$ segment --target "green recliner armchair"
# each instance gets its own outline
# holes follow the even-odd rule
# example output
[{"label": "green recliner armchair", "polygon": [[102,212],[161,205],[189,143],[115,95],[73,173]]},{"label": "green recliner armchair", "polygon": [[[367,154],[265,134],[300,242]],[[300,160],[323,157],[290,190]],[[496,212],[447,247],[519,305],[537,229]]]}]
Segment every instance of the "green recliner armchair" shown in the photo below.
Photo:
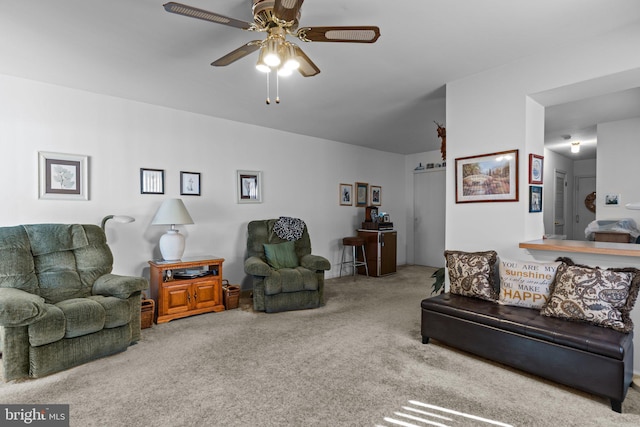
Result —
[{"label": "green recliner armchair", "polygon": [[324,257],[311,254],[311,246],[308,231],[305,224],[300,238],[290,240],[279,237],[273,229],[279,219],[251,221],[248,225],[247,256],[244,266],[245,272],[253,277],[253,306],[256,311],[276,312],[292,310],[316,308],[324,304],[324,271],[330,269],[330,262]]},{"label": "green recliner armchair", "polygon": [[107,244],[104,231],[96,225],[60,224],[34,224],[0,228],[0,345],[5,381],[28,377],[38,378],[105,356],[126,350],[128,346],[140,339],[141,291],[149,286],[146,278],[111,275],[113,256]]}]

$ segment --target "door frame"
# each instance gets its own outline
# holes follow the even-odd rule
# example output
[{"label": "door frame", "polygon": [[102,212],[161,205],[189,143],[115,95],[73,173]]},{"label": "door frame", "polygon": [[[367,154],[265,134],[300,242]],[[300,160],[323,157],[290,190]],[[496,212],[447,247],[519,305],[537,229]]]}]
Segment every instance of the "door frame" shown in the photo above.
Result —
[{"label": "door frame", "polygon": [[559,173],[564,175],[563,188],[564,186],[563,196],[564,194],[563,213],[563,233],[567,238],[571,238],[573,234],[573,223],[570,232],[570,236],[567,229],[567,213],[568,215],[567,193],[568,185],[567,172],[561,169],[554,169],[553,182],[553,189],[552,220],[554,229],[552,234],[555,234],[556,218],[556,198],[558,193],[557,190],[557,178]]},{"label": "door frame", "polygon": [[[595,181],[597,178],[595,173],[585,175],[575,175],[574,178],[573,200],[574,198],[573,205],[573,214],[574,220],[572,220],[572,228],[573,232],[572,239],[576,240],[584,240],[584,229],[582,234],[582,238],[576,239],[575,226],[575,219],[578,214],[579,208],[579,204],[582,202],[579,199],[579,180],[582,179],[593,178]],[[595,212],[594,215],[595,218]]]}]

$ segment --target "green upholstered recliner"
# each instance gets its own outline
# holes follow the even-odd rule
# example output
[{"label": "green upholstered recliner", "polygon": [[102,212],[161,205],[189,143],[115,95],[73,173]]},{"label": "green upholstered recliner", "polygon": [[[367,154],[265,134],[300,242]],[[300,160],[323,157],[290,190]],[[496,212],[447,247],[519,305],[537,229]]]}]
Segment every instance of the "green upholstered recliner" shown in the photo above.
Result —
[{"label": "green upholstered recliner", "polygon": [[314,308],[324,305],[324,271],[330,269],[330,263],[326,258],[311,254],[311,246],[308,231],[305,224],[302,235],[299,239],[285,245],[292,245],[295,252],[294,265],[284,268],[275,268],[268,264],[264,245],[277,245],[287,242],[276,235],[274,228],[277,219],[252,221],[248,224],[247,257],[245,261],[245,272],[253,277],[253,301],[254,309],[258,311],[275,312]]},{"label": "green upholstered recliner", "polygon": [[0,228],[0,342],[5,381],[28,377],[40,377],[105,356],[126,350],[127,346],[140,339],[141,290],[148,288],[148,282],[140,277],[130,277],[111,274],[113,259],[103,230],[95,225],[61,224],[36,224]]}]

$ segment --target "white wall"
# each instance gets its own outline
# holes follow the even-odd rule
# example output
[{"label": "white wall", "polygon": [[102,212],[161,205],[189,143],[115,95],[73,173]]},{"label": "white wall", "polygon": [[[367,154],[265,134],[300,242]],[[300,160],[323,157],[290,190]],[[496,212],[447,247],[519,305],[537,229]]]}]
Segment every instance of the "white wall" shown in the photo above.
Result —
[{"label": "white wall", "polygon": [[[542,154],[544,142],[544,107],[531,100],[530,95],[626,71],[640,68],[640,57],[634,53],[640,41],[640,27],[636,24],[577,45],[560,46],[553,51],[547,52],[452,82],[447,85],[447,129],[449,166],[447,170],[447,249],[478,250],[492,248],[507,256],[526,256],[518,247],[518,242],[538,238],[543,232],[543,215],[528,213],[527,159],[530,153]],[[518,149],[520,154],[520,200],[516,202],[455,204],[455,158],[507,150]]]},{"label": "white wall", "polygon": [[[365,182],[382,187],[382,209],[390,213],[398,233],[398,264],[406,264],[405,161],[404,156],[214,118],[7,76],[0,75],[0,141],[3,163],[0,173],[3,205],[0,211],[0,226],[47,222],[99,224],[103,216],[110,214],[132,215],[137,220],[130,224],[107,223],[107,238],[114,254],[114,273],[147,276],[148,259],[160,257],[157,242],[166,228],[149,224],[163,199],[182,197],[196,224],[178,227],[187,237],[186,256],[213,254],[225,258],[223,275],[233,283],[248,285],[243,269],[246,241],[246,225],[250,220],[286,216],[303,218],[309,227],[314,253],[327,257],[334,266],[327,277],[337,276],[342,237],[352,235],[364,219],[364,209],[338,205],[338,183]],[[38,200],[38,151],[88,155],[90,159],[90,201]],[[236,204],[236,169],[263,170],[263,204]],[[165,195],[140,195],[140,167],[165,169]],[[201,172],[202,196],[179,196],[179,171]]]},{"label": "white wall", "polygon": [[[631,202],[640,202],[640,169],[638,161],[640,157],[640,145],[637,138],[640,134],[640,118],[619,121],[598,124],[597,130],[598,138],[597,182],[596,187],[596,219],[605,219],[633,218],[640,227],[640,211],[626,209],[624,205]],[[605,194],[620,194],[621,206],[604,206],[604,198]]]},{"label": "white wall", "polygon": [[[573,253],[555,253],[543,251],[527,251],[518,248],[519,242],[539,238],[543,229],[543,215],[528,213],[527,188],[528,153],[543,154],[543,141],[544,113],[540,114],[542,107],[528,98],[533,94],[640,68],[640,56],[636,54],[640,39],[640,25],[628,27],[578,45],[560,46],[555,50],[452,82],[447,85],[447,127],[449,167],[447,171],[447,207],[446,241],[447,249],[476,250],[495,249],[501,257],[520,259],[537,259],[546,260],[568,255],[578,263],[606,267],[623,265],[640,267],[637,258],[602,256],[596,257]],[[507,150],[520,150],[520,200],[516,202],[455,204],[455,158]],[[638,158],[638,148],[635,140],[620,147],[608,157],[600,146],[602,132],[614,131],[603,125],[598,138],[598,181],[612,171],[602,166],[608,163],[617,170],[616,174],[631,186],[639,181],[640,170],[626,163],[622,166],[619,159],[625,157],[629,163]],[[614,188],[640,202],[640,190],[616,184]],[[631,316],[636,325],[640,325],[640,309],[637,304]],[[636,352],[635,361],[636,371],[640,366],[640,352]],[[611,190],[602,186],[598,183],[598,193]],[[629,123],[634,130],[637,139],[637,124]],[[545,189],[550,184],[545,175]]]}]

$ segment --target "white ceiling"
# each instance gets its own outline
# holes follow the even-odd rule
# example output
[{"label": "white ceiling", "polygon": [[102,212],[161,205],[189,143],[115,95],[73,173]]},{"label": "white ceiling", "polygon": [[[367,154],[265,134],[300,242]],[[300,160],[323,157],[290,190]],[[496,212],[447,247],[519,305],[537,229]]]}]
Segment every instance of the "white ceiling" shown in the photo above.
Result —
[{"label": "white ceiling", "polygon": [[[266,77],[254,69],[257,53],[226,67],[210,67],[211,62],[247,42],[263,35],[165,12],[163,0],[0,0],[0,73],[22,77],[261,126],[404,154],[439,149],[434,121],[445,122],[445,84],[450,81],[562,45],[575,43],[623,26],[640,23],[640,0],[416,0],[390,1],[354,0],[307,0],[302,7],[301,25],[378,25],[382,35],[376,44],[322,43],[298,43],[323,72],[307,79],[297,75],[280,80],[280,104],[265,105]],[[251,21],[251,0],[180,0],[186,4],[242,20]],[[575,124],[570,133],[555,122],[547,131],[577,135],[588,123]]]},{"label": "white ceiling", "polygon": [[[545,111],[545,146],[549,149],[574,159],[586,159],[595,158],[597,153],[596,147],[597,143],[597,124],[636,117],[640,117],[640,87],[588,98],[547,107]],[[571,142],[580,142],[581,149],[579,154],[575,155],[570,153]]]}]

